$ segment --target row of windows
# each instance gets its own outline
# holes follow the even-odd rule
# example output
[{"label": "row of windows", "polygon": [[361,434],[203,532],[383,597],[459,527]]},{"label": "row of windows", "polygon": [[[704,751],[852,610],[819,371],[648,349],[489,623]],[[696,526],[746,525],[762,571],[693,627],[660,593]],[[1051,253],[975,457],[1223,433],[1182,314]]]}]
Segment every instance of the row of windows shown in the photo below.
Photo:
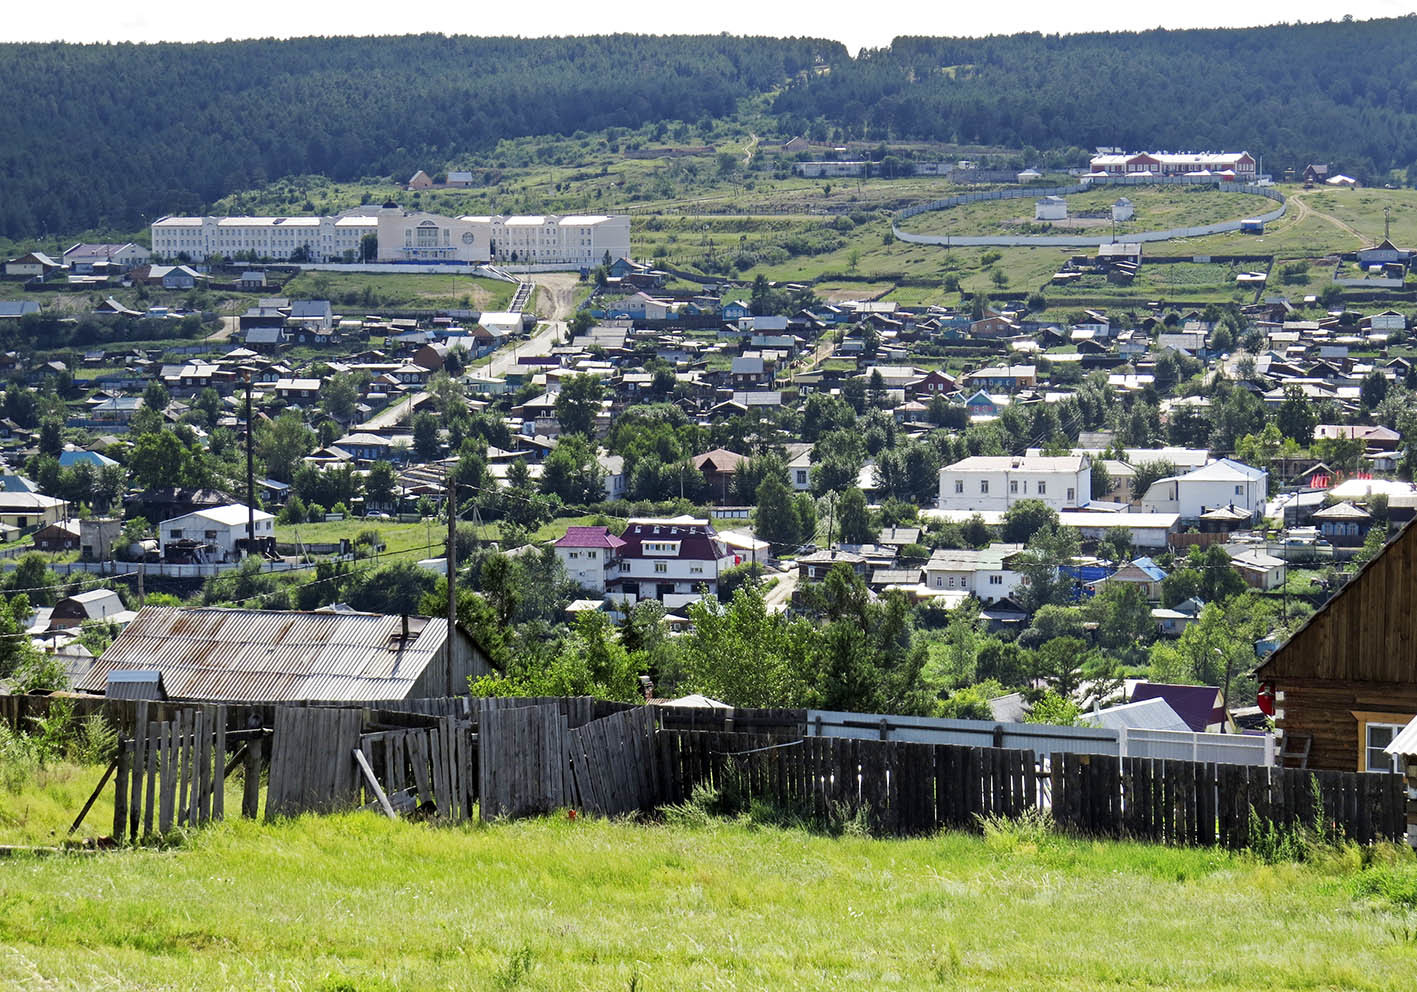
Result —
[{"label": "row of windows", "polygon": [[[1011,494],[1027,494],[1027,480],[1023,480],[1021,489],[1020,480],[1010,479],[1009,484],[1009,490]],[[1035,494],[1041,496],[1046,494],[1046,484],[1043,480],[1036,482]],[[965,490],[964,480],[955,480],[955,494],[963,494]],[[981,480],[979,492],[983,495],[989,494],[989,480]],[[1069,487],[1067,491],[1067,498],[1070,502],[1075,499],[1076,489]]]}]

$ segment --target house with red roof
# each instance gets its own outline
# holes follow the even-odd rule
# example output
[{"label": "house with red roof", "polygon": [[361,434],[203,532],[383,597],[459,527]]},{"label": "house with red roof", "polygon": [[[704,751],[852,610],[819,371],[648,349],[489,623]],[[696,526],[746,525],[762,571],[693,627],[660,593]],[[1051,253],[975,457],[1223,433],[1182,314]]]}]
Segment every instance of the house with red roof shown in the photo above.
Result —
[{"label": "house with red roof", "polygon": [[742,557],[719,536],[710,520],[680,516],[672,518],[631,518],[622,536],[624,547],[620,550],[618,575],[610,581],[610,593],[630,604],[643,599],[659,600],[668,609],[675,609],[702,598],[702,594],[717,596],[720,573],[741,562]]},{"label": "house with red roof", "polygon": [[568,578],[576,583],[585,591],[604,596],[610,581],[619,577],[620,553],[627,543],[607,530],[605,526],[572,526],[554,545],[555,554],[565,569]]}]

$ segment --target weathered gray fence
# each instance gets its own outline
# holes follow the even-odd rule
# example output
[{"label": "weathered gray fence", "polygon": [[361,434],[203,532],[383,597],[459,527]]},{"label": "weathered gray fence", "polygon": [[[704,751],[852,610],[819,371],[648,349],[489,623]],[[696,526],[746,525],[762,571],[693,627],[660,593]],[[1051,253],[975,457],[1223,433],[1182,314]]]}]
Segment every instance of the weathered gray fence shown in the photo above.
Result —
[{"label": "weathered gray fence", "polygon": [[[136,841],[164,835],[179,827],[196,826],[225,817],[225,787],[227,774],[245,755],[247,776],[242,805],[242,815],[254,816],[260,778],[261,730],[227,733],[227,711],[221,706],[194,707],[176,712],[171,720],[148,720],[147,703],[140,703],[132,737],[121,737],[116,758],[73,826],[77,828],[111,774],[115,770],[113,838]],[[228,763],[228,746],[237,746],[236,756]]]}]

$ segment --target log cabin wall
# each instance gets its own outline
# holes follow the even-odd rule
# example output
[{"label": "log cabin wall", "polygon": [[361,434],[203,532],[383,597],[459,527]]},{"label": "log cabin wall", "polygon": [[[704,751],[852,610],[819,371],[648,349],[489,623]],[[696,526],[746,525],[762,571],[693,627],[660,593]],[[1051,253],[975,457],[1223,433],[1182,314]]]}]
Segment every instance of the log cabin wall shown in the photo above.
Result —
[{"label": "log cabin wall", "polygon": [[1409,521],[1392,541],[1284,643],[1256,672],[1259,681],[1271,683],[1283,696],[1276,724],[1286,736],[1313,735],[1308,768],[1354,771],[1361,767],[1360,731],[1364,721],[1406,723],[1417,711],[1417,528]]},{"label": "log cabin wall", "polygon": [[1285,735],[1311,735],[1312,745],[1307,767],[1320,770],[1362,771],[1360,732],[1365,719],[1386,723],[1407,724],[1417,713],[1417,684],[1367,683],[1340,683],[1326,680],[1276,679],[1276,684],[1284,695],[1277,707],[1281,714],[1275,723]]}]

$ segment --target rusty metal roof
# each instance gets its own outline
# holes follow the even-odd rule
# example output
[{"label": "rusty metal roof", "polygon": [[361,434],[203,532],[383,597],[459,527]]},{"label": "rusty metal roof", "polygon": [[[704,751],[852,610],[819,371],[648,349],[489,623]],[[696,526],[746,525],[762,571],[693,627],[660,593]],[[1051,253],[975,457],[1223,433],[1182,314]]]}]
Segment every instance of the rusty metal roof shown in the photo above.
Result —
[{"label": "rusty metal roof", "polygon": [[160,670],[168,697],[254,701],[305,700],[382,700],[403,698],[444,645],[447,626],[444,620],[408,616],[408,639],[403,639],[403,616],[340,612],[269,611],[214,608],[190,609],[152,606],[144,607],[90,669],[77,688],[103,693],[111,670]]}]

